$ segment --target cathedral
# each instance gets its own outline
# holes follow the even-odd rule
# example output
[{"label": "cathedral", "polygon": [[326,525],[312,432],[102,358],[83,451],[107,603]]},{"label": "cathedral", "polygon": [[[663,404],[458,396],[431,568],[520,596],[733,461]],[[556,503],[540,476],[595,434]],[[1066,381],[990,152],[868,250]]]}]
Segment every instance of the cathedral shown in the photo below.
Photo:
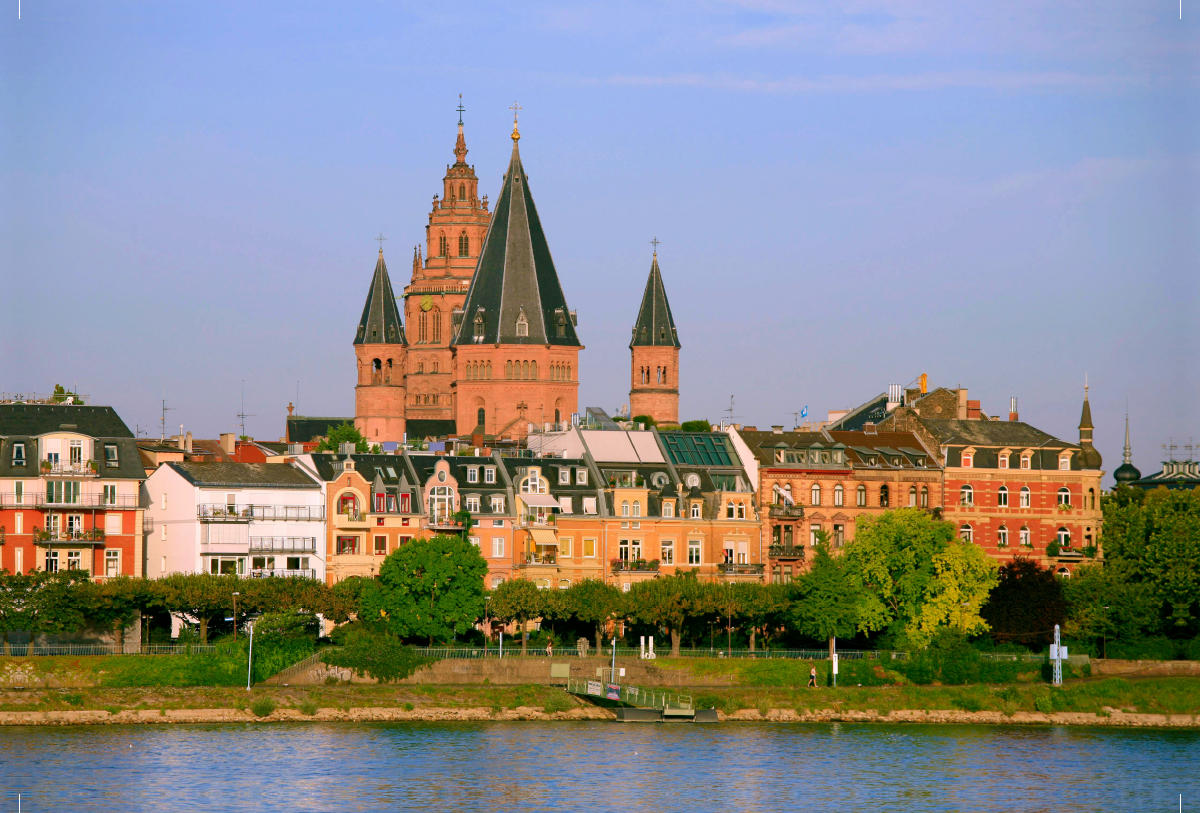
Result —
[{"label": "cathedral", "polygon": [[[403,289],[403,307],[398,307],[381,246],[354,342],[357,364],[355,425],[371,443],[396,442],[406,438],[483,436],[518,439],[527,436],[530,426],[563,425],[578,411],[579,354],[583,347],[578,336],[576,312],[568,307],[520,157],[518,124],[514,115],[512,156],[492,212],[486,194],[480,198],[476,171],[469,165],[460,108],[454,164],[447,167],[440,196],[435,194],[425,230],[425,245],[414,249],[411,280]],[[665,424],[678,423],[678,339],[655,253],[631,342],[631,415],[648,415]]]}]

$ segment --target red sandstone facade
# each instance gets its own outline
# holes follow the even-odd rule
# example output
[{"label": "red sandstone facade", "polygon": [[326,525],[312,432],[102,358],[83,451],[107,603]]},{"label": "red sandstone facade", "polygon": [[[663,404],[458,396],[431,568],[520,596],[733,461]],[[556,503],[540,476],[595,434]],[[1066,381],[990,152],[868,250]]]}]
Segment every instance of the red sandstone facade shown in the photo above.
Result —
[{"label": "red sandstone facade", "polygon": [[679,348],[667,346],[634,346],[631,351],[631,370],[630,415],[634,417],[641,415],[651,416],[660,425],[677,425],[679,421],[679,407],[678,370]]}]

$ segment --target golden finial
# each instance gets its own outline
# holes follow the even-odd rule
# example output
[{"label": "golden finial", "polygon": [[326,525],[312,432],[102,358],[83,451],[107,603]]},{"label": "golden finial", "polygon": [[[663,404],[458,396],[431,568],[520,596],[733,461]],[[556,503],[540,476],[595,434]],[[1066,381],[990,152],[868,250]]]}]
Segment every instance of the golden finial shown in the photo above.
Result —
[{"label": "golden finial", "polygon": [[518,111],[523,108],[518,103],[514,102],[514,104],[508,108],[514,112],[514,126],[512,134],[512,140],[515,142],[519,141],[520,137],[518,129]]}]

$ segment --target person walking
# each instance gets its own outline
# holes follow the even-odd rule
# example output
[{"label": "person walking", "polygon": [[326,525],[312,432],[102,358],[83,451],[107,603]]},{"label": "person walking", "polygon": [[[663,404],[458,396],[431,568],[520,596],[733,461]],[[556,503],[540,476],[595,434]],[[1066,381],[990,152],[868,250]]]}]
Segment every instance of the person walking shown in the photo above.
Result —
[{"label": "person walking", "polygon": [[548,640],[546,648],[546,653],[548,657],[553,657],[553,645],[552,640]]},{"label": "person walking", "polygon": [[810,674],[808,683],[806,687],[813,688],[817,688],[817,671],[814,664],[810,670]]}]

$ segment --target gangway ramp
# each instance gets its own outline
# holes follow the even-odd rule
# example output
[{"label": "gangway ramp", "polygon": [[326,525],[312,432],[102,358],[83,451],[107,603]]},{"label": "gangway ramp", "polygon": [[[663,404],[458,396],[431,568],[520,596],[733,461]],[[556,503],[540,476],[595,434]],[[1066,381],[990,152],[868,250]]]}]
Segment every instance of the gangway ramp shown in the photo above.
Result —
[{"label": "gangway ramp", "polygon": [[592,679],[568,678],[566,688],[568,692],[581,697],[598,699],[622,704],[615,708],[617,720],[625,722],[717,722],[716,710],[695,710],[691,695]]}]

